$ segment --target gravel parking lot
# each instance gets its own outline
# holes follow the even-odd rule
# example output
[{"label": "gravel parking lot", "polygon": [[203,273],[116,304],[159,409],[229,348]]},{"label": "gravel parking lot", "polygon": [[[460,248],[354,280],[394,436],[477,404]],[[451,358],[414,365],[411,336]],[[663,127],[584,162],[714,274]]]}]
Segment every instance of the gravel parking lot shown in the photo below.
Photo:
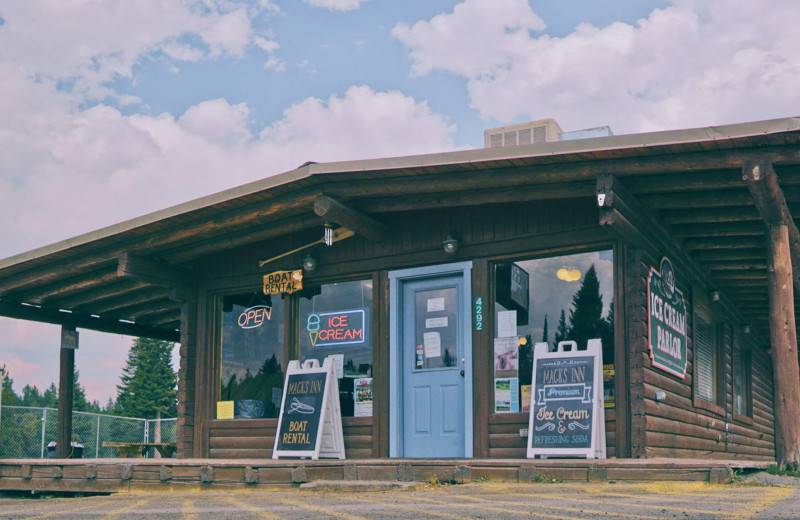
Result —
[{"label": "gravel parking lot", "polygon": [[541,518],[545,519],[634,518],[643,520],[669,518],[731,518],[740,519],[763,518],[800,518],[800,488],[795,485],[800,479],[787,479],[787,487],[740,484],[716,485],[701,483],[559,483],[513,484],[486,482],[425,488],[411,491],[371,492],[312,492],[295,489],[133,493],[81,498],[36,498],[0,497],[0,519],[211,519],[306,519],[310,518],[371,519],[441,518],[452,519],[496,519]]}]

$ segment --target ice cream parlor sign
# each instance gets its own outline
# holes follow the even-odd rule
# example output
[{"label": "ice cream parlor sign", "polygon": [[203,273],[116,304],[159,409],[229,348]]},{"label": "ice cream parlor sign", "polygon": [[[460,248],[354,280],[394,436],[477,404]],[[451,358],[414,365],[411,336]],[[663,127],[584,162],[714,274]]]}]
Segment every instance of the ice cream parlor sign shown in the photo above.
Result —
[{"label": "ice cream parlor sign", "polygon": [[686,306],[683,295],[676,287],[674,271],[669,261],[666,257],[661,260],[660,272],[651,267],[648,278],[648,327],[650,356],[653,366],[684,379],[687,368]]}]

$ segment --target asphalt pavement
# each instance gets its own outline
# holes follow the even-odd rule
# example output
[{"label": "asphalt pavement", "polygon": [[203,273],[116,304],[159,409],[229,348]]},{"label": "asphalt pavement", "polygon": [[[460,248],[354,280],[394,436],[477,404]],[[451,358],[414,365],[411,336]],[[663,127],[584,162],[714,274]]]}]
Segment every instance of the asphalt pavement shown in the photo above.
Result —
[{"label": "asphalt pavement", "polygon": [[530,518],[555,519],[596,519],[631,518],[639,520],[678,518],[683,519],[720,519],[800,518],[800,479],[786,479],[787,487],[752,483],[720,484],[669,482],[637,483],[542,483],[520,484],[481,482],[459,485],[428,486],[413,491],[351,492],[315,492],[296,489],[271,489],[199,490],[188,492],[141,492],[89,497],[0,497],[0,519],[214,519],[300,519],[333,518],[346,520],[427,518],[444,519],[507,519]]}]

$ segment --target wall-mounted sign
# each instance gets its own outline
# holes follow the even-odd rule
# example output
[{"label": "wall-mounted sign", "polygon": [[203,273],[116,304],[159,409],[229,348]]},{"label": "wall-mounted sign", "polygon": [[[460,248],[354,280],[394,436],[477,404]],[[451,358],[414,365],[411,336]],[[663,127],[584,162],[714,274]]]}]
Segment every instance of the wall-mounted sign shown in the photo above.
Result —
[{"label": "wall-mounted sign", "polygon": [[482,297],[476,297],[474,303],[475,329],[477,331],[483,330],[483,302]]},{"label": "wall-mounted sign", "polygon": [[345,311],[309,314],[307,321],[307,329],[311,342],[312,347],[326,347],[340,345],[351,345],[365,343],[365,310],[358,309]]},{"label": "wall-mounted sign", "polygon": [[250,329],[260,327],[265,321],[269,321],[271,317],[272,308],[265,305],[257,305],[246,309],[241,312],[237,319],[238,326],[243,329]]},{"label": "wall-mounted sign", "polygon": [[278,271],[265,275],[263,279],[263,290],[264,294],[291,294],[303,289],[302,280],[303,282],[303,274],[302,270],[295,270],[291,271]]},{"label": "wall-mounted sign", "polygon": [[674,272],[668,259],[664,258],[661,263],[661,273],[651,267],[648,278],[648,328],[650,356],[653,366],[681,378],[685,378],[688,363],[687,355],[686,308],[682,293],[676,289]]},{"label": "wall-mounted sign", "polygon": [[517,311],[517,323],[520,325],[527,325],[529,317],[529,273],[515,263],[508,264],[498,264],[496,268],[496,301],[509,310],[513,310]]}]

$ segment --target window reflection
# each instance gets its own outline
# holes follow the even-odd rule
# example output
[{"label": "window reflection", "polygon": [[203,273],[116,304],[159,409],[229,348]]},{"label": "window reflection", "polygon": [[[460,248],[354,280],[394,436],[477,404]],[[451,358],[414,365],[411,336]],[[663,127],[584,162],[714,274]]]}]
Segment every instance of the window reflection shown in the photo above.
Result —
[{"label": "window reflection", "polygon": [[[277,417],[280,407],[284,376],[283,369],[284,335],[284,301],[279,297],[267,296],[257,293],[223,297],[221,319],[222,330],[219,401],[233,403],[233,418],[243,418]],[[232,418],[225,413],[217,418]]]},{"label": "window reflection", "polygon": [[[496,402],[495,411],[526,411],[530,400],[529,389],[532,377],[533,345],[538,342],[546,342],[553,346],[562,341],[573,340],[583,348],[589,339],[600,338],[602,343],[606,401],[606,407],[614,407],[613,384],[614,369],[613,292],[613,253],[609,250],[605,251],[499,263],[495,264],[495,331],[494,352],[495,378],[503,384],[518,385],[520,394],[519,409],[514,409],[513,399],[510,405],[504,402],[500,408]],[[518,356],[518,365],[512,361]]]},{"label": "window reflection", "polygon": [[310,288],[300,294],[299,345],[300,360],[316,359],[322,364],[327,356],[338,356],[342,376],[339,380],[340,400],[342,416],[372,416],[372,280],[362,280],[327,284]]}]

